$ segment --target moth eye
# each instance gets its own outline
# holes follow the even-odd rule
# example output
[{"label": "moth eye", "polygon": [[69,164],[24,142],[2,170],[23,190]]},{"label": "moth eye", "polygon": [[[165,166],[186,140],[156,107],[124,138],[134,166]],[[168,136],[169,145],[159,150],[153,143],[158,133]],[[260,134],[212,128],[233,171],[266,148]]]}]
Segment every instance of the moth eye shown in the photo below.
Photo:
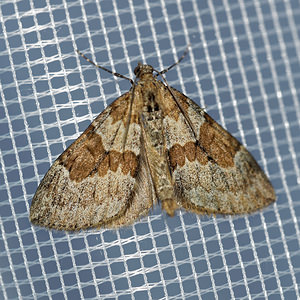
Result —
[{"label": "moth eye", "polygon": [[140,69],[140,65],[138,65],[134,70],[134,74],[137,75],[139,73]]},{"label": "moth eye", "polygon": [[147,107],[147,111],[150,112],[152,112],[152,108],[151,105],[148,105]]},{"label": "moth eye", "polygon": [[154,110],[155,111],[159,111],[159,107],[157,103],[155,103]]}]

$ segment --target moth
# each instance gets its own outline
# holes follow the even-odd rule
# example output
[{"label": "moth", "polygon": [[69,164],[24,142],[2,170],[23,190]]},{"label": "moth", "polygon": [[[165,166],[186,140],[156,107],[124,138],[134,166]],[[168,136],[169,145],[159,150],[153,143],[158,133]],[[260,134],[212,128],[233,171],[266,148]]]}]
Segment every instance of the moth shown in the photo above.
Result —
[{"label": "moth", "polygon": [[[30,221],[37,225],[60,230],[74,231],[94,227],[117,228],[130,225],[143,216],[147,215],[150,209],[157,203],[161,203],[161,208],[170,216],[174,216],[176,209],[182,209],[199,214],[217,214],[230,215],[251,213],[264,207],[275,201],[276,197],[272,185],[251,154],[229,133],[217,123],[201,108],[184,94],[169,86],[162,75],[182,60],[187,50],[179,61],[163,71],[157,71],[152,66],[139,63],[134,71],[136,77],[135,81],[97,65],[77,50],[80,55],[92,64],[119,77],[127,79],[133,84],[129,91],[118,98],[99,115],[75,142],[63,152],[53,164],[41,182],[33,198],[30,210]],[[162,77],[163,81],[157,80],[158,75]]]}]

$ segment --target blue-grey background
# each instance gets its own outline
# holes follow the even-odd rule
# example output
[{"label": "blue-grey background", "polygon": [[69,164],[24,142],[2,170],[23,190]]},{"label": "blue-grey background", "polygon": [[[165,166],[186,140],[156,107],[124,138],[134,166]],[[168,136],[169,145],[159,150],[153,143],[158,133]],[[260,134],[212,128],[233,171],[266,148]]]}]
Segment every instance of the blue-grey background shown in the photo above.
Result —
[{"label": "blue-grey background", "polygon": [[[106,0],[101,1],[25,0],[21,1],[0,1],[0,168],[0,299],[185,299],[299,299],[300,267],[300,133],[300,1],[258,0],[223,1],[171,0],[152,1]],[[75,49],[79,49],[99,64],[130,77],[138,61],[150,64],[159,69],[169,66],[181,55],[188,44],[192,45],[189,53],[181,63],[166,74],[169,85],[178,89],[202,106],[217,121],[248,147],[273,183],[278,198],[276,204],[249,216],[227,217],[199,216],[179,210],[174,218],[167,217],[158,206],[149,215],[128,228],[117,230],[93,230],[77,233],[56,232],[32,226],[28,219],[29,207],[36,188],[51,164],[108,104],[130,88],[130,83],[93,67],[76,54]]]}]

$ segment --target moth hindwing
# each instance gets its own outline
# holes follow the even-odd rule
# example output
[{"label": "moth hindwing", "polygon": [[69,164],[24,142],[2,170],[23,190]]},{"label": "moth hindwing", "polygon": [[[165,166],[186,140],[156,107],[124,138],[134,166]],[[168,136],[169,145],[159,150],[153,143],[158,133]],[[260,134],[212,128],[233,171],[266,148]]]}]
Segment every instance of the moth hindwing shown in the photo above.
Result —
[{"label": "moth hindwing", "polygon": [[[276,197],[272,185],[252,156],[239,142],[217,123],[195,103],[180,92],[157,79],[157,75],[163,75],[169,68],[159,73],[149,65],[139,64],[135,69],[136,78],[129,91],[118,98],[99,115],[76,141],[61,154],[51,167],[40,184],[33,198],[30,210],[30,219],[34,224],[60,230],[78,230],[91,227],[109,227],[116,228],[132,224],[137,219],[148,214],[153,205],[159,202],[168,215],[173,216],[176,209],[181,208],[197,213],[230,214],[241,214],[253,212],[266,206],[275,201]],[[123,75],[112,73],[116,76],[129,79]]]}]

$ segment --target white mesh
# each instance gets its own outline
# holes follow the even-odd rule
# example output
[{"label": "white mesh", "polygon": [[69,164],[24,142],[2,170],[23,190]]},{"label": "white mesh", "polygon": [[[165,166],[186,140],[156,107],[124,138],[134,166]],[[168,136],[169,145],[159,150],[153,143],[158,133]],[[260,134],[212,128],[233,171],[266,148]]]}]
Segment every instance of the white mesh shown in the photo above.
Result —
[{"label": "white mesh", "polygon": [[[300,1],[253,0],[227,1],[168,0],[154,1],[99,1],[95,0],[73,1],[28,1],[1,1],[0,8],[1,35],[0,42],[1,105],[0,110],[0,228],[1,232],[0,249],[0,299],[90,299],[94,298],[115,299],[299,299],[300,267],[299,230],[300,208],[300,88]],[[133,78],[133,70],[139,60],[161,70],[173,63],[190,42],[192,49],[181,63],[166,74],[169,85],[178,89],[205,108],[209,114],[248,147],[273,183],[277,196],[277,203],[251,216],[231,217],[198,216],[181,211],[173,218],[168,217],[156,206],[150,214],[130,227],[119,230],[93,230],[74,234],[52,231],[32,226],[28,219],[29,206],[38,184],[56,157],[87,127],[91,120],[116,98],[130,88],[130,83],[93,67],[75,53],[76,47],[101,65]]]}]

